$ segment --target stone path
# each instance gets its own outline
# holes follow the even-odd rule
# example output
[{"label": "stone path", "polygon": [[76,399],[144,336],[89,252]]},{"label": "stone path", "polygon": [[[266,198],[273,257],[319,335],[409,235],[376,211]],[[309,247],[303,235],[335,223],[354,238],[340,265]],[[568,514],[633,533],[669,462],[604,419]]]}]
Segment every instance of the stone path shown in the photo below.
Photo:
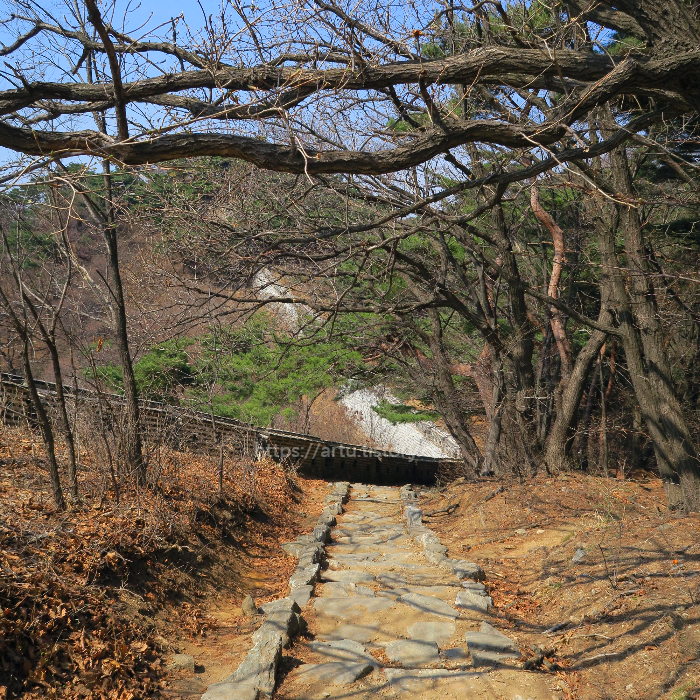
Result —
[{"label": "stone path", "polygon": [[285,677],[275,696],[289,700],[314,700],[322,698],[352,698],[358,700],[381,698],[421,699],[558,700],[564,696],[556,689],[556,677],[521,670],[516,642],[493,628],[488,610],[491,601],[478,579],[484,577],[481,569],[467,562],[451,561],[431,531],[422,526],[415,511],[410,534],[403,518],[408,492],[399,488],[353,485],[351,498],[332,533],[332,541],[326,548],[327,566],[303,610],[313,641],[298,640],[287,653],[296,667]]}]

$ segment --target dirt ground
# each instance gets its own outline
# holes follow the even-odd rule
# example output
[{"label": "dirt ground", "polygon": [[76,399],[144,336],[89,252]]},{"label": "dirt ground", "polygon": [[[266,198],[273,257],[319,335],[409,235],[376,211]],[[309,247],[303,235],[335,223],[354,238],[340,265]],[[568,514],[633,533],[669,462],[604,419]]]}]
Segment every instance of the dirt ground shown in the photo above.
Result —
[{"label": "dirt ground", "polygon": [[211,591],[202,599],[201,606],[208,628],[205,636],[189,634],[185,631],[172,629],[169,638],[169,649],[173,652],[193,655],[196,664],[194,675],[185,672],[169,674],[163,697],[175,700],[201,697],[209,684],[219,682],[235,670],[253,645],[252,635],[262,622],[262,618],[250,618],[243,615],[240,605],[244,596],[251,594],[258,605],[284,596],[289,592],[288,581],[296,565],[296,560],[284,554],[280,547],[281,543],[293,539],[298,535],[312,532],[323,506],[323,499],[328,493],[326,482],[299,478],[301,497],[295,509],[293,525],[282,532],[255,537],[247,549],[245,558],[237,562],[238,581],[234,593],[220,595]]},{"label": "dirt ground", "polygon": [[[25,430],[0,426],[0,700],[18,697],[117,700],[159,697],[173,699],[199,697],[207,685],[231,673],[248,650],[254,624],[242,616],[239,605],[248,593],[260,603],[285,595],[294,560],[284,554],[279,544],[313,528],[327,491],[325,482],[304,479],[271,462],[227,465],[222,499],[217,494],[217,460],[190,453],[169,453],[161,463],[157,482],[143,489],[122,476],[118,503],[103,465],[91,463],[89,454],[83,454],[80,476],[80,499],[63,512],[56,511],[52,503],[39,437]],[[195,656],[195,674],[168,672],[168,658],[176,652]]]},{"label": "dirt ground", "polygon": [[[149,490],[133,489],[125,482],[118,505],[98,465],[83,464],[80,501],[63,514],[52,508],[37,435],[5,428],[0,439],[0,698],[99,698],[125,700],[150,697],[197,698],[209,684],[230,674],[251,646],[250,637],[259,621],[243,618],[239,605],[249,592],[260,603],[285,595],[293,560],[282,553],[279,544],[313,528],[327,491],[325,483],[296,477],[273,464],[257,465],[253,474],[238,466],[227,473],[224,503],[216,501],[216,460],[180,452],[167,456],[158,483]],[[685,516],[667,511],[660,481],[646,477],[627,481],[575,474],[515,483],[484,481],[477,484],[458,481],[427,493],[421,504],[428,524],[449,548],[449,557],[473,560],[483,565],[499,624],[517,641],[526,659],[535,645],[547,651],[546,662],[532,673],[547,673],[571,700],[646,699],[678,700],[700,697],[700,514]],[[195,674],[165,672],[166,661],[173,652],[192,654],[196,662]]]},{"label": "dirt ground", "polygon": [[475,485],[458,480],[446,488],[432,490],[421,502],[427,525],[436,531],[452,558],[473,560],[484,567],[496,614],[519,645],[525,658],[534,657],[532,646],[544,649],[549,669],[542,665],[534,671],[558,676],[559,684],[571,700],[656,699],[678,700],[700,697],[700,532],[700,514],[678,515],[667,510],[660,480],[644,478],[628,481],[568,473],[554,478],[539,477],[522,483],[484,482]]}]

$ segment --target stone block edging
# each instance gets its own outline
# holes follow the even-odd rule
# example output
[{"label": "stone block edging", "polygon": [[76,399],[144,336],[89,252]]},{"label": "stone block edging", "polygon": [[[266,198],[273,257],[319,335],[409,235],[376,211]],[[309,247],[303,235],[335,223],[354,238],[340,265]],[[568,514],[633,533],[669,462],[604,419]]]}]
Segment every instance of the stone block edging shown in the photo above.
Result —
[{"label": "stone block edging", "polygon": [[313,593],[313,587],[318,578],[321,562],[325,555],[325,546],[330,540],[331,529],[336,523],[336,516],[343,512],[343,505],[349,500],[350,486],[349,482],[337,482],[330,485],[331,491],[324,499],[325,507],[318,520],[312,534],[299,536],[296,541],[282,545],[283,550],[298,559],[297,568],[289,579],[290,592],[289,596],[265,604],[259,609],[266,619],[253,636],[254,645],[236,671],[219,683],[210,684],[201,700],[260,700],[271,697],[276,686],[276,678],[283,647],[289,646],[294,636],[306,630],[306,623],[301,614],[301,606],[305,605]]},{"label": "stone block edging", "polygon": [[[423,550],[423,554],[430,563],[449,570],[460,580],[467,591],[458,595],[456,603],[457,607],[471,607],[485,612],[492,606],[493,602],[491,598],[485,595],[485,591],[473,588],[472,582],[482,582],[485,578],[485,572],[481,566],[470,561],[450,559],[447,555],[447,548],[440,541],[435,532],[426,526],[422,520],[422,510],[417,506],[413,504],[417,498],[418,494],[412,490],[410,484],[401,488],[401,498],[406,504],[403,517],[407,532]],[[473,601],[477,596],[483,600]]]}]

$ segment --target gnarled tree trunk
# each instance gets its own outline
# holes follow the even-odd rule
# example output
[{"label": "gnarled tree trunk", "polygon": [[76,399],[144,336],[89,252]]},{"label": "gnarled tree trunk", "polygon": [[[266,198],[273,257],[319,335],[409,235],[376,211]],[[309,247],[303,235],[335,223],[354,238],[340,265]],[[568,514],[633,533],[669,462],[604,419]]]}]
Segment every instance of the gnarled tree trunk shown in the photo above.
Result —
[{"label": "gnarled tree trunk", "polygon": [[[570,373],[568,381],[562,393],[559,409],[545,446],[545,462],[548,470],[555,470],[560,469],[568,462],[567,451],[568,443],[573,436],[571,432],[575,423],[586,380],[607,336],[603,331],[595,330],[578,355]],[[608,325],[611,321],[611,314],[607,308],[603,306],[597,321],[602,325]]]},{"label": "gnarled tree trunk", "polygon": [[[689,510],[700,509],[700,464],[695,446],[679,400],[676,395],[670,365],[666,354],[664,333],[660,321],[655,299],[655,291],[644,246],[642,227],[638,210],[631,205],[614,204],[624,239],[627,268],[624,278],[615,251],[615,236],[618,226],[608,226],[601,238],[601,250],[605,272],[610,276],[614,297],[616,318],[632,384],[653,444],[658,466],[670,507],[683,507]],[[615,190],[630,201],[635,201],[626,153],[621,147],[611,154],[611,166]]]},{"label": "gnarled tree trunk", "polygon": [[451,365],[443,347],[443,332],[439,312],[432,308],[429,313],[431,322],[430,346],[434,365],[435,383],[433,393],[433,398],[436,407],[445,421],[451,433],[459,445],[463,459],[477,471],[481,465],[482,457],[479,449],[470,433],[458,404],[458,393],[453,381],[450,369]]}]

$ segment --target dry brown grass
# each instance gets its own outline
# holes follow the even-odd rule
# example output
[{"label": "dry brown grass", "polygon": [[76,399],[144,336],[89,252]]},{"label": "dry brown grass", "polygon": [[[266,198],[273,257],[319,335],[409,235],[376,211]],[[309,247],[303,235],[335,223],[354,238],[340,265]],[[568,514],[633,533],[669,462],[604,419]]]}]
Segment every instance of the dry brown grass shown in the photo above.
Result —
[{"label": "dry brown grass", "polygon": [[163,670],[164,655],[189,640],[202,645],[221,624],[207,614],[212,601],[224,599],[234,606],[249,592],[262,601],[282,594],[293,562],[280,551],[279,541],[293,538],[306,521],[306,510],[320,511],[323,488],[315,482],[301,480],[272,461],[227,461],[222,499],[218,497],[218,458],[172,451],[161,453],[157,480],[145,489],[120,474],[118,504],[100,454],[82,451],[80,481],[81,498],[64,512],[57,512],[51,503],[38,435],[15,428],[3,428],[0,436],[0,598],[5,612],[0,620],[0,697],[55,698],[95,697],[122,700],[158,695],[168,683]]}]

